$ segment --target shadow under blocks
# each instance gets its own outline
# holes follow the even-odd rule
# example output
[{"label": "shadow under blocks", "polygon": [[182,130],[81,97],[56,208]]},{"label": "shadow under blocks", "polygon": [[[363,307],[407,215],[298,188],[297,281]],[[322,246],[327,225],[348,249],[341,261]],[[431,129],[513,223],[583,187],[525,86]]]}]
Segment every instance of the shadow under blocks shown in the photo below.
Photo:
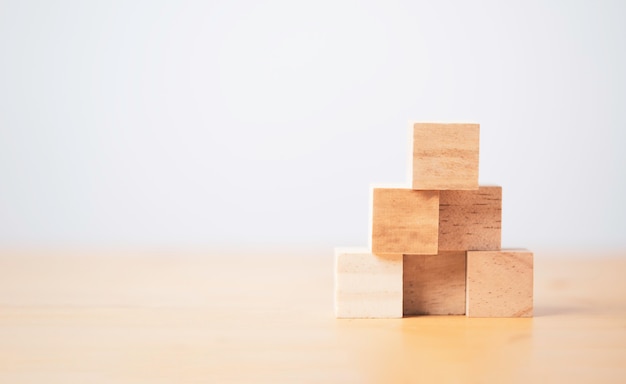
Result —
[{"label": "shadow under blocks", "polygon": [[479,124],[414,123],[410,125],[409,183],[396,185],[373,185],[370,189],[370,235],[367,247],[335,248],[335,314],[337,318],[395,318],[426,315],[465,315],[469,317],[533,317],[533,253],[523,249],[501,249],[502,187],[478,184],[479,158]]}]

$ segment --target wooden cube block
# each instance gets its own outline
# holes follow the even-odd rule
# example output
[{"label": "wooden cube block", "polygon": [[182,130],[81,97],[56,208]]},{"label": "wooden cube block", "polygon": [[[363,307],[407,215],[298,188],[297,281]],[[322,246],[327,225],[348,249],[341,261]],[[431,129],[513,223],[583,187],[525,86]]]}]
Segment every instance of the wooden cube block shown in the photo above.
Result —
[{"label": "wooden cube block", "polygon": [[467,288],[466,313],[468,317],[532,317],[533,311],[533,254],[526,250],[506,250],[501,251],[467,251]]},{"label": "wooden cube block", "polygon": [[437,255],[404,255],[403,290],[403,316],[420,315],[465,315],[466,285],[466,252],[441,252]]},{"label": "wooden cube block", "polygon": [[479,158],[479,124],[451,124],[429,123],[415,123],[412,128],[410,142],[412,146],[410,153],[409,173],[412,180],[412,188],[418,190],[473,190],[478,188]]},{"label": "wooden cube block", "polygon": [[438,246],[439,196],[439,191],[417,191],[406,188],[381,188],[373,187],[371,193],[371,249],[373,253],[378,255],[389,254],[437,254]]},{"label": "wooden cube block", "polygon": [[365,248],[335,248],[335,313],[337,318],[402,318],[402,286],[403,258],[401,254],[380,256],[374,255]]},{"label": "wooden cube block", "polygon": [[500,186],[481,186],[478,190],[440,191],[439,228],[439,251],[482,250],[500,250],[501,246],[502,191]]}]

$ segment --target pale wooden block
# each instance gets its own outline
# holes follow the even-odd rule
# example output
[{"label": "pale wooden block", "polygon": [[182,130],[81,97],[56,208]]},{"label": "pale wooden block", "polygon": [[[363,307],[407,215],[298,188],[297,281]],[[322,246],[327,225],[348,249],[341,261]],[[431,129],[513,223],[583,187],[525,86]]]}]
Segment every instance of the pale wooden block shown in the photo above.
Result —
[{"label": "pale wooden block", "polygon": [[526,250],[504,250],[500,251],[467,251],[467,303],[466,313],[468,317],[532,317],[533,313],[533,253]]},{"label": "pale wooden block", "polygon": [[401,254],[380,256],[374,255],[365,248],[335,248],[335,314],[337,318],[402,318],[402,286],[403,258]]},{"label": "pale wooden block", "polygon": [[404,255],[403,290],[403,316],[420,315],[465,315],[466,285],[466,251],[458,252],[441,252],[437,255]]},{"label": "pale wooden block", "polygon": [[439,196],[439,191],[418,191],[406,188],[390,188],[372,187],[371,194],[371,227],[370,246],[373,253],[378,255],[389,254],[437,254],[438,246]]},{"label": "pale wooden block", "polygon": [[411,135],[410,142],[411,146],[409,166],[409,175],[412,181],[412,188],[418,190],[474,190],[478,188],[479,161],[479,124],[414,123],[410,130]]},{"label": "pale wooden block", "polygon": [[439,251],[482,250],[500,250],[501,246],[502,191],[500,186],[481,186],[478,190],[440,191],[439,228]]}]

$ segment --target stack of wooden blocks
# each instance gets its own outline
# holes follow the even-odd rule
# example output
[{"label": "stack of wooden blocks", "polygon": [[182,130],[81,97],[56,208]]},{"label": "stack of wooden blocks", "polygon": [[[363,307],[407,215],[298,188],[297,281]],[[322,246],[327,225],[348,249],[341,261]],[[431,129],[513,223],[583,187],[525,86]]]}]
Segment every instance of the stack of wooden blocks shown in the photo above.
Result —
[{"label": "stack of wooden blocks", "polygon": [[469,317],[532,317],[533,305],[533,254],[526,250],[501,250],[502,187],[496,186],[478,186],[479,149],[479,124],[450,124],[416,123],[411,126],[410,177],[411,185],[403,187],[371,187],[371,232],[369,248],[335,248],[335,313],[337,318],[394,318],[419,315],[465,315]]}]

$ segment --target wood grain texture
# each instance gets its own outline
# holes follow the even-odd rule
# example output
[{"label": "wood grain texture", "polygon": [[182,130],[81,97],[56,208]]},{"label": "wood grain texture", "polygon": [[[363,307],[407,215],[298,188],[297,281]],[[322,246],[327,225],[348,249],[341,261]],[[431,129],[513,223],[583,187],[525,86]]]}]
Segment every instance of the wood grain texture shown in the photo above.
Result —
[{"label": "wood grain texture", "polygon": [[403,290],[403,316],[426,315],[465,315],[465,306],[466,294],[465,290],[466,280],[466,252],[441,252],[437,255],[404,255]]},{"label": "wood grain texture", "polygon": [[533,317],[533,253],[526,250],[505,250],[501,251],[467,251],[467,304],[466,313],[468,317]]},{"label": "wood grain texture", "polygon": [[481,186],[478,190],[440,191],[439,228],[439,251],[482,250],[500,250],[501,246],[502,193],[502,188],[498,186]]},{"label": "wood grain texture", "polygon": [[402,282],[403,260],[402,255],[392,255],[378,256],[371,253],[365,248],[335,248],[335,314],[337,318],[402,318]]},{"label": "wood grain texture", "polygon": [[412,148],[410,152],[409,170],[412,181],[412,188],[418,190],[473,190],[478,188],[479,160],[479,124],[451,124],[429,123],[414,123],[411,129],[412,136],[411,140]]},{"label": "wood grain texture", "polygon": [[374,254],[437,254],[438,246],[439,191],[417,191],[409,189],[395,188],[379,188],[373,187],[371,193],[372,198],[371,207],[371,249]]}]

